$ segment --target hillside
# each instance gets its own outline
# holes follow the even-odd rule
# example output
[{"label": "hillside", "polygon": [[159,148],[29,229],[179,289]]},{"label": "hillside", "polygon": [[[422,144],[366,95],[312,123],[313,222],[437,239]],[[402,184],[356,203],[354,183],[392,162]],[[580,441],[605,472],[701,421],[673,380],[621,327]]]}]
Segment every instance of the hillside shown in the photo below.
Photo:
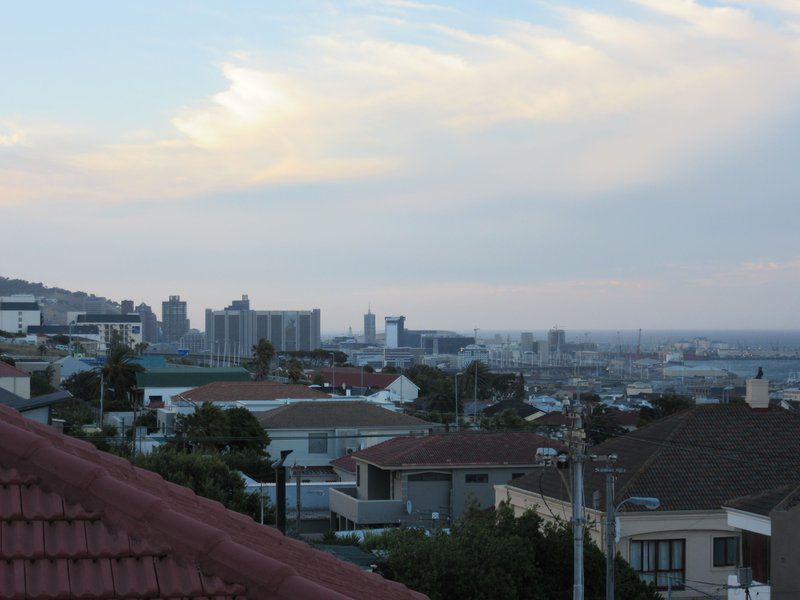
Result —
[{"label": "hillside", "polygon": [[[4,296],[16,294],[32,294],[39,300],[45,323],[66,324],[66,314],[70,311],[80,311],[85,309],[86,301],[99,298],[97,296],[81,291],[72,291],[56,287],[49,287],[39,282],[31,282],[20,279],[11,279],[0,275],[0,296]],[[119,312],[119,304],[112,301],[105,300],[107,312]]]}]

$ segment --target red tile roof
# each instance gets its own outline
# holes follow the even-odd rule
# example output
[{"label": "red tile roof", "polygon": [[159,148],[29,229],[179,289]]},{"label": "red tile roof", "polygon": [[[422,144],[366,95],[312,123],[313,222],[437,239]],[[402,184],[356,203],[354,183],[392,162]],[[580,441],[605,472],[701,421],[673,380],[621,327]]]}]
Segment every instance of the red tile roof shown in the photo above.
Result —
[{"label": "red tile roof", "polygon": [[318,373],[322,375],[326,383],[330,384],[334,387],[341,387],[343,383],[348,387],[367,387],[377,389],[386,389],[396,380],[401,376],[399,374],[381,373],[367,373],[358,368],[352,368],[342,367],[334,370],[329,368],[320,369]]},{"label": "red tile roof", "polygon": [[50,427],[24,418],[16,410],[0,407],[0,598],[219,598],[320,599],[349,598],[369,600],[425,598],[422,595],[314,549],[302,542],[284,537],[277,530],[256,524],[248,517],[225,509],[218,503],[197,496],[187,488],[164,481],[159,475],[133,467],[127,460],[99,451],[89,444],[60,434]]},{"label": "red tile roof", "polygon": [[218,401],[249,401],[289,399],[330,398],[328,394],[306,386],[297,384],[286,384],[270,381],[217,381],[186,391],[178,396],[193,402]]},{"label": "red tile roof", "polygon": [[0,361],[0,377],[30,377],[30,373],[21,370],[3,361]]},{"label": "red tile roof", "polygon": [[347,455],[346,455],[330,461],[330,464],[334,467],[347,472],[355,474],[357,469],[356,468],[356,463],[352,453]]},{"label": "red tile roof", "polygon": [[359,459],[383,467],[403,467],[444,465],[453,466],[484,465],[527,465],[536,463],[537,448],[564,448],[561,443],[524,430],[517,432],[470,432],[439,434],[424,436],[398,437],[354,453],[350,455],[353,459]]}]

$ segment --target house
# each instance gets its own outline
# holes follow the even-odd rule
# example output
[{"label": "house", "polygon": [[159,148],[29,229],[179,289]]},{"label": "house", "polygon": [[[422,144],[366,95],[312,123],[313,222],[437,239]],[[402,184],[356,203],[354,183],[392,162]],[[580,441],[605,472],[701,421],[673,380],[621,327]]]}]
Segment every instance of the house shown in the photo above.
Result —
[{"label": "house", "polygon": [[[614,466],[626,470],[616,477],[614,503],[620,503],[632,496],[656,497],[661,501],[658,510],[647,511],[626,505],[619,514],[621,528],[618,550],[643,579],[656,582],[665,593],[671,579],[673,598],[695,597],[694,582],[703,582],[723,588],[740,563],[735,552],[725,553],[721,561],[714,557],[721,545],[741,548],[741,533],[730,523],[724,507],[734,499],[776,487],[796,484],[800,470],[800,416],[782,409],[769,406],[767,380],[749,380],[747,404],[697,405],[590,449],[590,454],[598,456],[616,454],[618,458]],[[496,503],[508,501],[517,514],[534,507],[544,519],[570,519],[571,509],[568,489],[569,473],[550,468],[539,475],[523,477],[496,487]],[[590,535],[600,543],[605,532],[604,520],[606,476],[587,467],[584,484]]]},{"label": "house", "polygon": [[252,410],[268,410],[279,407],[291,402],[318,400],[331,398],[328,394],[301,384],[288,384],[271,381],[215,381],[204,385],[181,392],[173,397],[173,403],[186,403],[197,405],[208,402],[220,405],[243,404]]},{"label": "house", "polygon": [[317,474],[304,477],[313,480],[339,480],[330,464],[332,460],[399,436],[424,435],[440,427],[436,424],[360,401],[327,400],[292,403],[264,412],[257,413],[258,420],[270,436],[269,452],[271,456],[279,456],[282,450],[292,450],[289,463],[314,468]]},{"label": "house", "polygon": [[137,387],[144,389],[144,402],[146,406],[153,402],[157,404],[169,405],[173,396],[203,385],[218,381],[250,381],[251,375],[246,369],[239,367],[209,368],[197,367],[169,367],[150,369],[136,374]]},{"label": "house", "polygon": [[322,368],[314,374],[321,375],[326,385],[347,389],[359,388],[375,391],[385,390],[390,392],[396,401],[405,402],[412,402],[419,396],[419,387],[405,375],[388,373],[369,373],[360,368],[342,367],[340,368]]},{"label": "house", "polygon": [[544,412],[521,400],[516,400],[510,399],[500,401],[485,408],[482,413],[484,417],[493,417],[507,410],[512,411],[515,415],[528,421],[532,421],[540,417],[544,416]]},{"label": "house", "polygon": [[355,461],[356,490],[330,490],[331,525],[333,529],[356,529],[405,524],[434,528],[439,525],[447,526],[463,515],[472,501],[480,507],[491,507],[494,503],[494,486],[540,469],[544,462],[542,449],[562,448],[560,444],[530,432],[470,432],[437,434],[421,437],[398,437],[351,454],[349,458]]},{"label": "house", "polygon": [[72,395],[67,391],[58,391],[42,395],[32,398],[27,398],[13,393],[0,387],[0,404],[18,410],[23,416],[45,424],[51,424],[51,406],[72,398]]},{"label": "house", "polygon": [[164,481],[161,476],[132,466],[127,460],[97,450],[93,445],[60,434],[53,428],[22,417],[17,411],[0,406],[0,518],[2,529],[0,597],[5,598],[206,598],[299,599],[408,600],[426,597],[301,542],[284,536],[278,530],[262,525],[215,502],[196,496],[190,489]]},{"label": "house", "polygon": [[30,373],[22,370],[3,361],[0,361],[0,388],[23,398],[30,398]]},{"label": "house", "polygon": [[[774,600],[788,600],[796,598],[798,594],[797,583],[800,566],[800,546],[796,543],[800,536],[800,484],[788,484],[731,500],[724,507],[727,514],[728,524],[736,528],[741,539],[741,564],[749,569],[754,583],[750,586],[750,598],[770,598]],[[745,600],[746,594],[737,574],[729,576],[728,600]],[[738,556],[740,548],[732,543],[723,548],[715,548],[715,552],[729,552]]]}]

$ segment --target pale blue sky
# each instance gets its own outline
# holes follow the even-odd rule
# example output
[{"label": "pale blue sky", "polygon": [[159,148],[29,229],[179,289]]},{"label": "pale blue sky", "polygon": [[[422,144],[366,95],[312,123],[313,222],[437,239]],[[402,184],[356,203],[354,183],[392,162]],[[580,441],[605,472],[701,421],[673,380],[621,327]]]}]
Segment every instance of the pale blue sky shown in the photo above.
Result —
[{"label": "pale blue sky", "polygon": [[0,48],[0,217],[7,246],[29,251],[2,254],[0,273],[157,305],[170,293],[187,297],[193,323],[202,327],[201,312],[248,292],[258,308],[321,307],[324,329],[360,328],[360,316],[369,301],[378,314],[405,313],[413,327],[543,328],[555,323],[574,328],[799,328],[800,250],[797,241],[800,140],[800,8],[794,0],[539,2],[420,2],[408,0],[329,2],[43,2],[15,3],[5,8]]}]

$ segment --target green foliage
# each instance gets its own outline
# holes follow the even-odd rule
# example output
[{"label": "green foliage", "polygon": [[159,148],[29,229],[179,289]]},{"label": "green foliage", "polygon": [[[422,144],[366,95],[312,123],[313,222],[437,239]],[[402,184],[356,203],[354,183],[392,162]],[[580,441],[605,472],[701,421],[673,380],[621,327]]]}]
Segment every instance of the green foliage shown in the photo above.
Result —
[{"label": "green foliage", "polygon": [[[428,401],[427,408],[432,411],[451,412],[455,411],[454,384],[454,377],[437,368],[424,365],[415,365],[405,370],[404,374],[420,388],[418,395]],[[461,410],[461,398],[459,398],[459,410]]]},{"label": "green foliage", "polygon": [[30,382],[30,393],[31,397],[35,397],[54,392],[56,389],[51,383],[54,371],[52,365],[48,365],[46,369],[42,371],[35,371],[31,373]]},{"label": "green foliage", "polygon": [[[546,600],[571,597],[572,579],[572,533],[566,525],[546,525],[534,511],[528,511],[516,520],[510,507],[502,505],[495,511],[470,510],[465,518],[455,523],[449,534],[440,530],[428,536],[423,530],[402,528],[385,534],[381,541],[387,557],[378,565],[381,574],[426,594],[433,600],[444,600],[449,598]],[[655,588],[640,581],[628,564],[618,558],[616,564],[618,597],[628,600],[661,600]],[[585,550],[586,598],[604,598],[605,557],[593,542],[587,540]]]},{"label": "green foliage", "polygon": [[653,421],[681,411],[694,406],[693,400],[687,397],[675,394],[670,394],[650,401],[654,408],[642,408],[641,413],[641,421],[645,423]]},{"label": "green foliage", "polygon": [[322,374],[318,372],[319,373],[315,373],[312,379],[312,384],[315,385],[324,386],[325,382],[325,378]]},{"label": "green foliage", "polygon": [[93,370],[89,370],[75,373],[64,381],[63,387],[71,393],[74,397],[86,400],[91,400],[98,399],[100,394],[100,377],[98,372]]},{"label": "green foliage", "polygon": [[382,374],[383,373],[396,374],[400,374],[400,370],[397,367],[393,366],[386,366],[381,369]]},{"label": "green foliage", "polygon": [[137,466],[158,473],[167,480],[190,488],[198,495],[220,502],[228,508],[258,518],[259,500],[257,494],[247,494],[244,483],[239,474],[231,469],[220,456],[209,454],[192,454],[179,451],[169,447],[160,447],[149,455],[139,455],[131,461]]},{"label": "green foliage", "polygon": [[[104,425],[102,428],[88,427],[76,433],[75,435],[93,444],[97,449],[108,452],[113,448],[121,446],[127,448],[127,446],[123,441],[118,439],[119,432],[115,426],[111,425]],[[121,454],[126,455],[131,454],[129,449]]]},{"label": "green foliage", "polygon": [[496,430],[500,431],[509,430],[519,430],[531,428],[531,424],[511,409],[507,409],[491,417],[481,419],[481,428],[489,430]]},{"label": "green foliage", "polygon": [[269,444],[269,437],[252,412],[240,407],[224,410],[209,403],[203,403],[193,414],[179,416],[176,420],[175,435],[171,443],[176,449],[218,455],[231,469],[240,470],[258,481],[266,481],[271,475],[266,448]]},{"label": "green foliage", "polygon": [[524,376],[521,371],[518,376],[514,382],[513,386],[511,390],[511,396],[514,400],[523,401],[527,399],[527,394],[525,388],[525,381]]},{"label": "green foliage", "polygon": [[104,410],[129,410],[131,406],[129,392],[136,384],[136,373],[144,371],[142,366],[133,362],[136,356],[131,348],[119,342],[118,336],[113,335],[106,361],[101,368],[101,375],[104,379],[106,388]]},{"label": "green foliage", "polygon": [[287,376],[292,383],[296,384],[307,379],[304,370],[302,362],[295,358],[291,358],[288,362],[285,368],[286,370]]},{"label": "green foliage", "polygon": [[60,419],[64,421],[64,433],[68,435],[79,436],[82,426],[93,422],[95,417],[93,412],[89,404],[78,398],[73,398],[57,404],[52,407],[51,415],[53,419]]},{"label": "green foliage", "polygon": [[357,546],[361,546],[361,540],[358,534],[353,533],[342,536],[337,536],[334,531],[328,530],[323,535],[320,541],[320,543],[328,545]]},{"label": "green foliage", "polygon": [[147,427],[147,433],[153,433],[158,431],[158,421],[156,412],[152,410],[148,410],[138,416],[137,416],[133,423],[134,427]]},{"label": "green foliage", "polygon": [[610,438],[626,434],[627,430],[617,424],[611,416],[610,409],[604,406],[598,405],[593,408],[587,419],[585,428],[587,436],[592,445],[599,444]]},{"label": "green foliage", "polygon": [[269,375],[271,364],[276,354],[275,348],[270,341],[262,338],[252,348],[253,361],[252,366],[254,370],[256,380],[263,381]]}]

